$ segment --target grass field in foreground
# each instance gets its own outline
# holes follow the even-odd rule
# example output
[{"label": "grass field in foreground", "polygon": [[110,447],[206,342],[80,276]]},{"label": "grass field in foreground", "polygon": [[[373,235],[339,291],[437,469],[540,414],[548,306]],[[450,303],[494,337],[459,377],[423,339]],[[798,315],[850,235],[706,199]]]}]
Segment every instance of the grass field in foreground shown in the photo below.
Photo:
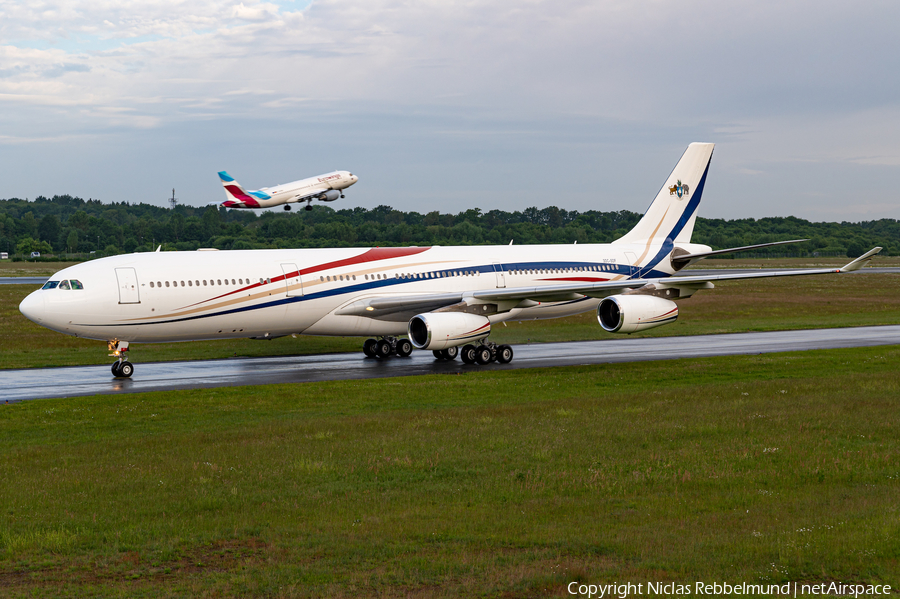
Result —
[{"label": "grass field in foreground", "polygon": [[881,582],[900,588],[900,409],[900,347],[874,348],[502,372],[34,401],[0,406],[0,588],[2,596],[528,597],[565,596],[568,582],[724,581],[757,583],[799,581]]},{"label": "grass field in foreground", "polygon": [[[900,323],[900,275],[862,273],[847,275],[830,275],[722,283],[712,290],[701,290],[689,299],[679,300],[680,318],[676,323],[634,335],[648,337],[770,330],[779,330]],[[71,337],[42,328],[24,318],[18,310],[18,303],[35,287],[20,285],[0,285],[0,368],[15,368],[94,364],[108,362],[105,343]],[[246,339],[164,344],[133,344],[131,356],[133,362],[219,358],[235,356],[265,356],[311,354],[345,351],[361,351],[362,338],[302,337],[260,341]],[[600,327],[593,311],[564,319],[502,324],[493,326],[491,340],[509,344],[615,338]],[[822,266],[800,262],[797,266]],[[784,261],[778,261],[778,267],[788,266]]]}]

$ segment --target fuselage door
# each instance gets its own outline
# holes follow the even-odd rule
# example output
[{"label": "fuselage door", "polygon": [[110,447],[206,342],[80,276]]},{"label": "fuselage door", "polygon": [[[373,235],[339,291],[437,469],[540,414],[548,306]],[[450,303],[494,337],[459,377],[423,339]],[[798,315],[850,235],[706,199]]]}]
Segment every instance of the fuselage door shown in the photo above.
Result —
[{"label": "fuselage door", "polygon": [[496,288],[506,288],[505,273],[502,265],[498,263],[494,263],[493,266],[495,272],[496,278]]},{"label": "fuselage door", "polygon": [[299,297],[303,296],[302,280],[297,265],[292,263],[282,263],[281,267],[283,271],[285,279],[287,296],[292,297]]},{"label": "fuselage door", "polygon": [[625,252],[626,260],[630,268],[629,269],[630,276],[634,276],[638,270],[637,262],[637,258],[635,254],[631,252]]},{"label": "fuselage door", "polygon": [[130,267],[124,267],[115,269],[117,279],[120,304],[136,304],[140,303],[138,283],[135,269]]}]

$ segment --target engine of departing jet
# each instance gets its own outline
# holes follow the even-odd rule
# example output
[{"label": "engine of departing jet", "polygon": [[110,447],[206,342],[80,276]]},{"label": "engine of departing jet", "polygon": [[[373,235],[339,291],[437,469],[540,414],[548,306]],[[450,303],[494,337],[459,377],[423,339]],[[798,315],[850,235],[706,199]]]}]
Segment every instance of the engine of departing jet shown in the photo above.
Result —
[{"label": "engine of departing jet", "polygon": [[597,311],[598,321],[605,330],[612,333],[631,333],[652,328],[674,322],[678,315],[678,305],[669,300],[649,295],[615,295],[605,298],[598,306]]},{"label": "engine of departing jet", "polygon": [[450,347],[454,347],[486,338],[490,334],[491,325],[489,319],[484,316],[459,312],[432,312],[417,315],[410,320],[408,328],[409,339],[416,348],[423,350],[440,350]]},{"label": "engine of departing jet", "polygon": [[318,200],[328,202],[338,200],[341,196],[341,192],[337,190],[332,189],[324,192],[317,197]]}]

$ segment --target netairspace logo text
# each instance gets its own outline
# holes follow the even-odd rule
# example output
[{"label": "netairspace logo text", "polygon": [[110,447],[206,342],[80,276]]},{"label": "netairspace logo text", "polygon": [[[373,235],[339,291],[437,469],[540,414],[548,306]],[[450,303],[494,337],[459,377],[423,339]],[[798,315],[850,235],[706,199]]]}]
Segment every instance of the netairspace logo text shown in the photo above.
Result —
[{"label": "netairspace logo text", "polygon": [[887,595],[891,593],[890,585],[850,584],[836,582],[812,584],[808,583],[786,583],[781,585],[740,583],[734,584],[724,582],[684,584],[667,582],[591,584],[575,582],[570,582],[566,588],[570,595],[597,599],[612,598],[625,599],[630,596],[652,595],[657,596],[686,595],[705,595],[714,596],[737,595],[751,595],[801,597],[824,595],[858,597]]}]

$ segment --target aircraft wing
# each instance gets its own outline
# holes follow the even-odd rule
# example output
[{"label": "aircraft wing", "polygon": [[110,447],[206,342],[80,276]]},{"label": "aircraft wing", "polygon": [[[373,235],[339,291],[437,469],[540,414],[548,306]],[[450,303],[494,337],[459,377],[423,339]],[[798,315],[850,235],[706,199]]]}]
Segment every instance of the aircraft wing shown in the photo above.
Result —
[{"label": "aircraft wing", "polygon": [[627,279],[590,283],[580,282],[544,286],[503,288],[461,292],[433,294],[413,294],[406,296],[373,297],[356,301],[337,310],[334,314],[364,316],[378,319],[401,320],[419,313],[438,310],[462,303],[475,303],[501,302],[506,304],[504,311],[517,307],[533,306],[537,302],[548,302],[580,299],[585,296],[601,298],[627,290],[634,290],[650,286],[655,290],[676,289],[680,292],[676,297],[687,297],[699,289],[712,288],[712,281],[723,281],[778,277],[846,273],[857,270],[869,262],[883,248],[877,247],[842,267],[838,268],[792,270],[691,276],[677,276],[662,278]]},{"label": "aircraft wing", "polygon": [[319,199],[329,194],[327,192],[333,192],[333,190],[327,189],[319,189],[310,192],[295,196],[287,200],[286,203],[292,203],[301,202],[314,199]]},{"label": "aircraft wing", "polygon": [[741,273],[691,276],[687,275],[662,278],[632,279],[585,284],[585,283],[566,284],[527,288],[496,289],[472,292],[471,296],[480,299],[529,299],[537,301],[548,301],[567,292],[594,297],[603,297],[624,289],[635,289],[651,284],[661,288],[708,288],[713,281],[719,281],[777,277],[845,273],[857,270],[869,262],[878,253],[884,248],[877,247],[840,268],[790,270],[753,273]]}]

